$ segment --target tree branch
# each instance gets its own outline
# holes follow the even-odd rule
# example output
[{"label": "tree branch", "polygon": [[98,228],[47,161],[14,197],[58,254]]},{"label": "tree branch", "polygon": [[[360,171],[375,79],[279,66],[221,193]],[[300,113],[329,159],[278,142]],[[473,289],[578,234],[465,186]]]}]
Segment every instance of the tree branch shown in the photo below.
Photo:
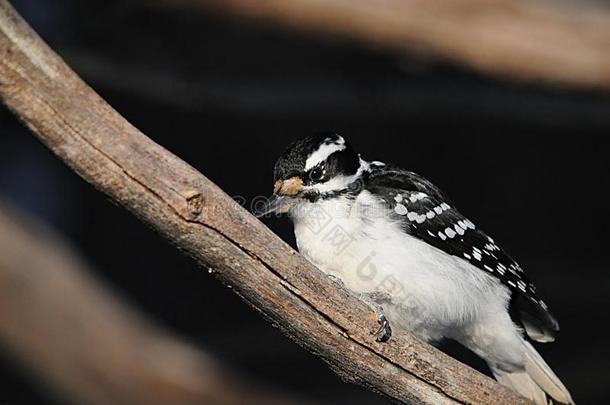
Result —
[{"label": "tree branch", "polygon": [[0,341],[11,350],[11,354],[22,362],[63,396],[75,403],[106,405],[218,404],[233,405],[248,403],[271,403],[276,405],[295,402],[289,398],[263,393],[253,389],[202,352],[170,336],[153,325],[107,292],[104,287],[91,278],[85,266],[45,228],[19,217],[0,204]]},{"label": "tree branch", "polygon": [[538,81],[608,91],[610,87],[610,10],[602,5],[532,0],[456,0],[441,2],[425,0],[387,0],[381,1],[357,0],[156,0],[157,3],[210,10],[226,15],[238,16],[279,26],[349,38],[367,44],[387,49],[457,62],[488,74],[534,82]]},{"label": "tree branch", "polygon": [[369,307],[332,281],[308,262],[194,168],[153,142],[125,120],[70,70],[23,21],[6,0],[0,0],[0,95],[8,107],[58,156],[82,177],[151,226],[213,273],[267,319],[298,343],[319,356],[344,379],[361,384],[400,402],[436,404],[462,403],[479,404],[528,404],[515,393],[408,334],[396,332],[387,344],[375,342],[370,332],[378,328]]}]

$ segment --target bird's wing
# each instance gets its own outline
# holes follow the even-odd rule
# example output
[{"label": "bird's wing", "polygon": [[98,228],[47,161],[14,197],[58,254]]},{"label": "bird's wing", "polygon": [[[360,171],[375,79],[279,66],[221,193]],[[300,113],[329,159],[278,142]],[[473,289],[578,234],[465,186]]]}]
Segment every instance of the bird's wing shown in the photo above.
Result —
[{"label": "bird's wing", "polygon": [[372,187],[376,187],[392,189],[393,188],[407,190],[424,192],[431,197],[441,200],[451,205],[451,202],[443,192],[431,182],[423,177],[413,172],[402,169],[394,166],[383,164],[383,166],[374,165],[372,170],[368,175],[365,182]]},{"label": "bird's wing", "polygon": [[463,259],[485,272],[495,277],[512,292],[511,305],[511,315],[522,324],[531,338],[538,341],[551,341],[559,328],[557,322],[544,303],[537,295],[535,287],[528,279],[522,268],[498,245],[472,222],[459,213],[438,188],[420,176],[410,172],[393,170],[390,176],[378,175],[369,179],[367,189],[383,199],[396,217],[403,225],[406,232],[447,253]]}]

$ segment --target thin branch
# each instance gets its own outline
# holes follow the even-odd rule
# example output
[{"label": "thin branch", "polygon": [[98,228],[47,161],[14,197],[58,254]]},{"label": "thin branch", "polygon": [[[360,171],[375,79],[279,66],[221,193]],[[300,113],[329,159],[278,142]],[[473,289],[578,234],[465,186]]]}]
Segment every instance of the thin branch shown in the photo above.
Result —
[{"label": "thin branch", "polygon": [[298,343],[319,356],[344,379],[361,384],[400,402],[435,404],[465,403],[476,404],[523,404],[530,403],[508,389],[408,334],[396,331],[388,343],[377,343],[370,334],[378,326],[369,307],[332,281],[297,253],[199,172],[139,132],[89,88],[31,29],[5,0],[0,0],[0,95],[8,107],[59,157],[86,180],[151,226],[209,270],[276,326]]},{"label": "thin branch", "polygon": [[88,269],[45,228],[21,217],[0,205],[0,341],[18,359],[62,396],[74,403],[109,405],[219,404],[230,405],[249,403],[296,403],[290,399],[255,391],[204,353],[170,336],[147,321],[106,291],[104,287],[90,277]]},{"label": "thin branch", "polygon": [[156,0],[157,4],[212,10],[224,16],[231,15],[284,27],[353,39],[362,43],[403,53],[407,52],[429,58],[454,61],[489,74],[515,79],[610,91],[610,10],[602,4],[532,0],[456,0],[440,2],[425,0],[256,0]]}]

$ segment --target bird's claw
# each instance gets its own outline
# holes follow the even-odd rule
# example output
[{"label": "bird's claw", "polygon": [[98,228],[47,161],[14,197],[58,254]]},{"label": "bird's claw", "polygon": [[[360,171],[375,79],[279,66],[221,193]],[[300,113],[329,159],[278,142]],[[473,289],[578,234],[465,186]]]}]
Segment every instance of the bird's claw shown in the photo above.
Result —
[{"label": "bird's claw", "polygon": [[387,293],[376,291],[365,293],[360,295],[360,298],[367,303],[373,309],[375,316],[375,320],[379,323],[379,327],[376,331],[371,331],[371,334],[375,336],[376,341],[381,342],[385,342],[389,340],[392,334],[390,324],[386,317],[380,304],[382,302],[391,302],[391,297]]},{"label": "bird's claw", "polygon": [[375,331],[370,333],[375,336],[377,342],[386,342],[391,338],[392,332],[389,322],[385,316],[381,307],[375,308],[376,319],[379,324],[379,328]]}]

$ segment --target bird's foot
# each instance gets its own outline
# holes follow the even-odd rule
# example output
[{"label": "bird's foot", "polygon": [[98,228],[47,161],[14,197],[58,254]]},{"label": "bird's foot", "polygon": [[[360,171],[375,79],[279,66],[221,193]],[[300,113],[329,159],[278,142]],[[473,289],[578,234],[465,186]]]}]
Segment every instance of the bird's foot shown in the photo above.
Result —
[{"label": "bird's foot", "polygon": [[375,336],[376,341],[381,342],[386,342],[391,338],[392,332],[389,321],[386,318],[380,306],[381,312],[376,311],[375,313],[377,321],[380,325],[377,331],[371,333]]},{"label": "bird's foot", "polygon": [[361,298],[370,305],[374,312],[375,320],[379,323],[379,327],[376,331],[371,331],[371,334],[375,336],[376,341],[381,342],[385,342],[389,340],[392,334],[391,326],[384,313],[382,306],[378,303],[385,300],[390,300],[386,293],[374,292],[373,293],[363,294],[362,293]]}]

